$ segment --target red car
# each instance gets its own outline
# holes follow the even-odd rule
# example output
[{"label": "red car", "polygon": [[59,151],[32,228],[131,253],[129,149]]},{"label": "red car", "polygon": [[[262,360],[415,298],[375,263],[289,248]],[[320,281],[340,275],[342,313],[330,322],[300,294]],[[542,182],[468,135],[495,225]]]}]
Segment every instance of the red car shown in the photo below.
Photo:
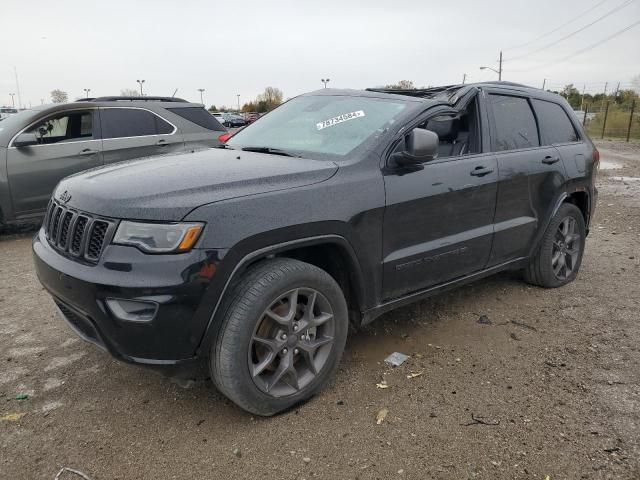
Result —
[{"label": "red car", "polygon": [[248,124],[252,123],[258,119],[259,118],[259,114],[256,112],[247,112],[249,113],[245,113],[245,120],[246,120]]}]

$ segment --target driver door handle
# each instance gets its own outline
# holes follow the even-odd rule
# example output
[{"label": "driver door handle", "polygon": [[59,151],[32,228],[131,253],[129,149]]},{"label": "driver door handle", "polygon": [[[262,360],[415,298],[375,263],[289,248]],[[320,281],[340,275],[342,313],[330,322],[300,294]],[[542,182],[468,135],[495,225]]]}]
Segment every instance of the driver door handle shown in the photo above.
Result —
[{"label": "driver door handle", "polygon": [[156,144],[157,146],[164,147],[169,146],[169,142],[168,144],[167,141],[163,139],[160,139]]},{"label": "driver door handle", "polygon": [[99,153],[99,150],[95,150],[88,148],[81,150],[78,155],[86,156],[93,155]]},{"label": "driver door handle", "polygon": [[475,176],[481,177],[491,173],[495,170],[488,168],[487,168],[483,166],[477,166],[475,169],[470,172],[470,175]]},{"label": "driver door handle", "polygon": [[560,159],[559,157],[555,157],[548,155],[542,161],[542,163],[549,165],[553,164],[559,161]]}]

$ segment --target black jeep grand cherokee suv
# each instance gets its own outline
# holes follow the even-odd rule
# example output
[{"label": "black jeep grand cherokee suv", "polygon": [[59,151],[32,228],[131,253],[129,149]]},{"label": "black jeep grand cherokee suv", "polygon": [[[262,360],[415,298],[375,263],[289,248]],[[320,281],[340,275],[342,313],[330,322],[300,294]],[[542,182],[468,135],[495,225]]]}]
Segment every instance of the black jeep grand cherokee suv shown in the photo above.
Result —
[{"label": "black jeep grand cherokee suv", "polygon": [[563,98],[535,89],[503,82],[395,92],[323,90],[295,98],[232,137],[223,148],[107,166],[67,178],[58,185],[33,246],[37,274],[65,318],[80,336],[128,362],[184,372],[184,367],[207,366],[215,385],[241,408],[260,415],[272,415],[317,393],[335,372],[347,338],[348,323],[364,324],[389,310],[443,290],[507,269],[523,269],[525,280],[543,287],[559,287],[573,280],[578,273],[596,197],[594,180],[600,157]]}]

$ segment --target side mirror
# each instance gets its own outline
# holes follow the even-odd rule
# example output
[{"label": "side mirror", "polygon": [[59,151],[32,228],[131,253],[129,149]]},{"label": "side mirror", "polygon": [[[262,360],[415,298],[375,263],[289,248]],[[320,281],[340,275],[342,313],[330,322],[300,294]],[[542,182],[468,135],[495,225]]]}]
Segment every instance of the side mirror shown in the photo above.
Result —
[{"label": "side mirror", "polygon": [[399,166],[406,167],[415,166],[437,158],[439,142],[439,138],[437,134],[431,131],[419,128],[414,128],[405,138],[405,151],[398,152],[393,155],[394,159]]},{"label": "side mirror", "polygon": [[12,145],[18,148],[23,147],[35,145],[39,143],[37,138],[34,133],[25,133],[20,134],[14,141]]}]

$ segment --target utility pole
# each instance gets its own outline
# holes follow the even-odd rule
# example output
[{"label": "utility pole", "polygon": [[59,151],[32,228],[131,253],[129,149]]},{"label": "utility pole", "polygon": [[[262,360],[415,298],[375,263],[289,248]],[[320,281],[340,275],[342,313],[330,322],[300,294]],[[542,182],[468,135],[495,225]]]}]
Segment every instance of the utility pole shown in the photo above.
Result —
[{"label": "utility pole", "polygon": [[495,69],[491,67],[485,66],[479,66],[480,70],[483,70],[488,69],[498,74],[499,81],[503,80],[502,79],[502,66],[503,60],[502,51],[500,51],[498,67],[499,67],[498,70]]},{"label": "utility pole", "polygon": [[203,99],[203,92],[206,90],[202,88],[199,88],[198,90],[200,93],[201,100],[201,104],[204,104]]},{"label": "utility pole", "polygon": [[632,102],[629,120],[627,131],[626,140],[626,142],[629,142],[632,124],[635,107],[635,98]]},{"label": "utility pole", "polygon": [[240,94],[237,94],[237,100],[238,112],[240,112]]},{"label": "utility pole", "polygon": [[546,80],[546,78],[543,79],[542,90],[545,90]]},{"label": "utility pole", "polygon": [[586,88],[586,84],[583,84],[583,89],[581,99],[581,110],[583,109],[584,101],[584,97]]},{"label": "utility pole", "polygon": [[19,110],[22,104],[21,97],[21,96],[18,78],[17,70],[15,66],[14,67],[14,73],[16,85],[16,89],[18,98],[18,108]]},{"label": "utility pole", "polygon": [[140,87],[140,95],[143,96],[143,83],[146,81],[143,79],[141,80],[136,80]]},{"label": "utility pole", "polygon": [[600,111],[602,112],[606,98],[607,92],[608,82],[605,82],[603,97],[601,104],[601,108]]},{"label": "utility pole", "polygon": [[467,74],[465,73],[464,72],[463,77],[462,84],[464,85],[466,81]]},{"label": "utility pole", "polygon": [[10,93],[9,95],[11,96],[12,100],[12,107],[15,108],[15,93]]},{"label": "utility pole", "polygon": [[619,91],[620,86],[620,82],[618,82],[615,92],[614,97],[614,101],[615,99],[615,97],[616,99]]}]

